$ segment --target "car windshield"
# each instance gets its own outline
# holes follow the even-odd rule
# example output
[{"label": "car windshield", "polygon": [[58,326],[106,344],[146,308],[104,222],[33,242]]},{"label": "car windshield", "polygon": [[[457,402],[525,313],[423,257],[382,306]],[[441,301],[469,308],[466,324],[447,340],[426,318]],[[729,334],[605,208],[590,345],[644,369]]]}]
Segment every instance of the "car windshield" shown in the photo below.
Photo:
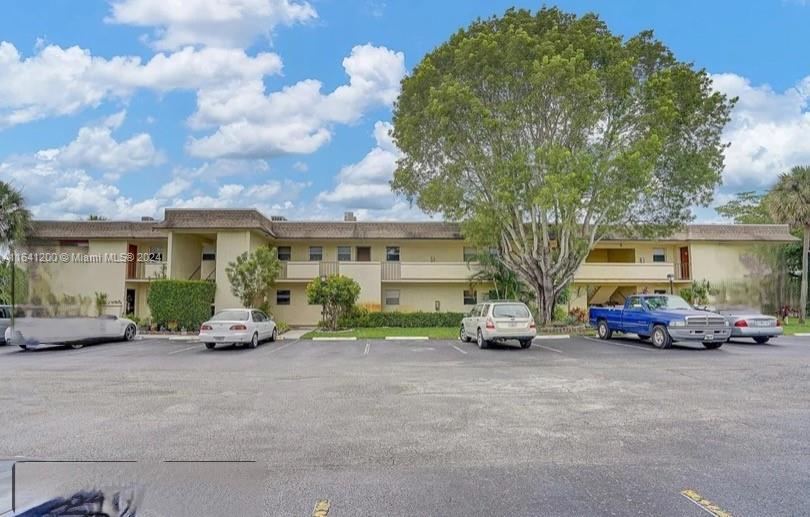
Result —
[{"label": "car windshield", "polygon": [[684,299],[678,296],[654,296],[645,298],[646,303],[650,309],[655,310],[663,309],[664,310],[691,310],[692,308]]},{"label": "car windshield", "polygon": [[211,321],[248,321],[248,311],[227,310],[218,313],[211,318]]},{"label": "car windshield", "polygon": [[529,312],[525,305],[521,304],[499,304],[494,306],[493,311],[493,317],[529,318]]}]

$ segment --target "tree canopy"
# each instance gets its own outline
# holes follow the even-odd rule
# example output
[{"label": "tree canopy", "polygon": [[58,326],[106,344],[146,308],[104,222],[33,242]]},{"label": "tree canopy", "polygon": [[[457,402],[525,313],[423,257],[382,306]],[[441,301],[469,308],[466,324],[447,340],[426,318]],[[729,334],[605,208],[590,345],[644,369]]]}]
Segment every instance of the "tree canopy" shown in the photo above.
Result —
[{"label": "tree canopy", "polygon": [[307,285],[306,291],[308,303],[322,305],[323,325],[330,330],[337,330],[341,317],[349,313],[356,303],[360,293],[361,287],[354,279],[340,275],[331,275],[325,278],[316,278]]},{"label": "tree canopy", "polygon": [[776,221],[789,224],[793,227],[802,231],[803,236],[801,252],[801,271],[800,306],[799,310],[801,322],[804,322],[807,314],[808,296],[808,288],[810,263],[810,167],[804,166],[792,167],[791,172],[780,175],[779,180],[768,195],[768,206],[771,214]]},{"label": "tree canopy", "polygon": [[244,307],[251,308],[261,308],[267,312],[272,288],[281,271],[281,264],[277,256],[276,249],[262,246],[250,253],[245,252],[238,256],[234,262],[230,262],[225,269],[226,274],[231,285],[232,294],[240,300]]},{"label": "tree canopy", "polygon": [[594,13],[578,17],[551,7],[534,12],[510,9],[501,17],[476,21],[427,55],[402,84],[402,91],[395,108],[393,137],[403,153],[391,185],[428,213],[442,213],[446,218],[462,221],[466,237],[481,244],[498,246],[505,264],[535,291],[543,322],[551,317],[555,300],[594,245],[609,232],[655,235],[668,232],[691,219],[690,205],[708,203],[722,175],[724,146],[720,137],[734,101],[713,90],[708,74],[676,59],[670,50],[646,31],[627,39],[614,35]]}]

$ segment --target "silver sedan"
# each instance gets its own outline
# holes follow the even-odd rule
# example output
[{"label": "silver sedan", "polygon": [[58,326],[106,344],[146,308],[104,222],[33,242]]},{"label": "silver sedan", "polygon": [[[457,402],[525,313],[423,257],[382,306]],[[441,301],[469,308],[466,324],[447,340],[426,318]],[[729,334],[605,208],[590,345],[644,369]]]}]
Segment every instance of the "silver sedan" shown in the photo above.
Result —
[{"label": "silver sedan", "polygon": [[772,316],[764,315],[755,311],[743,311],[739,312],[731,311],[724,311],[720,313],[726,317],[729,322],[731,330],[731,334],[730,339],[749,338],[760,344],[766,343],[772,338],[782,335],[784,331],[778,319]]}]

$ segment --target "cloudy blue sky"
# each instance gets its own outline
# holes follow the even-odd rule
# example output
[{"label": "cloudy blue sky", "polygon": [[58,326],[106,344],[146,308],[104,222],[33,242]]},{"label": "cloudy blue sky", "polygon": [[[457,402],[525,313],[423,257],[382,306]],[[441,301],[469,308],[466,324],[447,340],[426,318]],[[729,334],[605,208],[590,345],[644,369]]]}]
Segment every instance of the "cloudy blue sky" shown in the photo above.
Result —
[{"label": "cloudy blue sky", "polygon": [[[397,153],[387,134],[400,79],[427,53],[459,27],[515,5],[536,9],[541,3],[490,0],[94,0],[33,1],[0,3],[0,179],[21,188],[37,218],[78,219],[93,213],[116,219],[161,218],[163,207],[251,207],[297,219],[330,219],[352,209],[363,219],[416,219],[424,216],[388,191]],[[649,27],[682,58],[712,73],[716,88],[740,98],[725,136],[731,144],[718,201],[737,191],[766,189],[790,165],[810,162],[810,117],[806,111],[810,90],[810,4],[801,0],[725,1],[558,1],[561,8],[579,13],[596,10],[615,32],[629,36]],[[719,220],[712,209],[698,209],[698,220]]]}]

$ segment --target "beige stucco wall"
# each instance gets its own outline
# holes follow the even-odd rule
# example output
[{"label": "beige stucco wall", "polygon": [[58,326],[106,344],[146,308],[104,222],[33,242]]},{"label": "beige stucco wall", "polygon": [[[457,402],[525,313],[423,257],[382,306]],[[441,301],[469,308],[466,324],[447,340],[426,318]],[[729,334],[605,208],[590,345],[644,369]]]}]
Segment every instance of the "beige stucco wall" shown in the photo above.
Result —
[{"label": "beige stucco wall", "polygon": [[381,310],[381,264],[377,262],[356,262],[352,263],[346,262],[341,264],[340,273],[344,276],[354,279],[361,287],[361,291],[358,300],[358,305],[363,306],[370,310],[375,311]]},{"label": "beige stucco wall", "polygon": [[[471,289],[468,284],[458,283],[447,283],[443,284],[437,283],[424,284],[402,283],[392,283],[386,282],[382,288],[383,303],[387,290],[399,290],[399,305],[393,306],[383,304],[383,311],[390,312],[394,311],[403,312],[423,311],[428,312],[435,312],[435,302],[439,300],[441,312],[468,312],[472,306],[463,304],[463,291]],[[484,301],[484,294],[490,290],[491,286],[480,284],[475,287],[478,302]]]},{"label": "beige stucco wall", "polygon": [[230,262],[234,262],[239,255],[250,250],[251,240],[251,233],[248,231],[219,231],[216,237],[216,281],[215,310],[219,311],[224,309],[243,306],[241,301],[232,294],[225,270]]},{"label": "beige stucco wall", "polygon": [[[294,326],[314,326],[321,320],[321,305],[308,305],[306,295],[306,284],[288,284],[286,285],[277,285],[273,291],[270,311],[277,321],[281,321]],[[278,305],[275,303],[276,299],[276,294],[278,290],[291,290],[291,300],[290,305]]]},{"label": "beige stucco wall", "polygon": [[699,281],[704,279],[716,284],[726,281],[740,281],[748,279],[752,274],[749,268],[750,261],[756,261],[754,244],[748,243],[700,243],[691,243],[692,278]]},{"label": "beige stucco wall", "polygon": [[170,232],[168,239],[168,251],[169,263],[167,271],[167,275],[169,278],[182,280],[199,279],[202,253],[203,247],[203,241],[200,236],[189,233],[184,233]]}]

